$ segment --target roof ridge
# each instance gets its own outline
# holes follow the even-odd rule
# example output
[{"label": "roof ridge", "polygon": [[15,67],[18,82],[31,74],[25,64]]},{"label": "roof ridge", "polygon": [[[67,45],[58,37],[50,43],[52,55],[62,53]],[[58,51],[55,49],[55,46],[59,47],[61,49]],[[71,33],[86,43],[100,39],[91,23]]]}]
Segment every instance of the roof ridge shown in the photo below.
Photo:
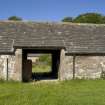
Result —
[{"label": "roof ridge", "polygon": [[3,20],[1,21],[0,22],[1,23],[23,23],[30,24],[28,23],[33,24],[42,24],[55,25],[75,25],[79,26],[77,25],[82,26],[105,26],[105,24],[101,24],[87,23],[79,23],[65,22],[55,22],[51,21],[53,22],[49,22],[45,21],[47,22],[41,21],[43,22],[35,21],[30,21],[26,20],[22,21],[13,21],[7,20]]}]

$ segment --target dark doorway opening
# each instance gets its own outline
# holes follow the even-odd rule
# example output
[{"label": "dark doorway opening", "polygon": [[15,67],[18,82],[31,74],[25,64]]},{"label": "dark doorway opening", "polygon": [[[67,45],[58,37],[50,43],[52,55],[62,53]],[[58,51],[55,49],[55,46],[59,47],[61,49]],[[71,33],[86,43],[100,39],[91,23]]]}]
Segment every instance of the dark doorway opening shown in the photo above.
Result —
[{"label": "dark doorway opening", "polygon": [[[47,50],[43,49],[45,50],[33,49],[35,50],[29,49],[23,49],[23,70],[22,74],[23,80],[24,81],[28,82],[27,81],[35,80],[39,80],[54,79],[58,79],[59,66],[60,62],[60,50]],[[33,60],[36,60],[34,63]],[[43,68],[44,67],[46,68]]]},{"label": "dark doorway opening", "polygon": [[51,77],[52,67],[52,54],[28,54],[27,57],[27,59],[32,61],[32,80],[37,80],[49,78]]}]

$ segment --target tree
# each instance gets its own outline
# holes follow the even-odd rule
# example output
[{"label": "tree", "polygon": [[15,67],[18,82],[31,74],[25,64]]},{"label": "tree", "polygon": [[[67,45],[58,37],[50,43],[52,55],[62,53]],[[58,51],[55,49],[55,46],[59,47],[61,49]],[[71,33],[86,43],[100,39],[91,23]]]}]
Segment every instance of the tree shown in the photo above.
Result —
[{"label": "tree", "polygon": [[16,16],[12,16],[8,18],[8,20],[17,21],[22,21],[22,18]]},{"label": "tree", "polygon": [[45,62],[47,65],[51,65],[51,59],[52,59],[50,54],[44,54],[46,55],[41,55],[39,58],[40,63],[41,62]]},{"label": "tree", "polygon": [[103,24],[105,23],[105,16],[102,15],[98,13],[84,13],[86,14],[82,14],[76,17],[73,21],[75,23],[90,23]]},{"label": "tree", "polygon": [[66,18],[62,19],[62,22],[72,22],[73,21],[72,17],[64,17]]}]

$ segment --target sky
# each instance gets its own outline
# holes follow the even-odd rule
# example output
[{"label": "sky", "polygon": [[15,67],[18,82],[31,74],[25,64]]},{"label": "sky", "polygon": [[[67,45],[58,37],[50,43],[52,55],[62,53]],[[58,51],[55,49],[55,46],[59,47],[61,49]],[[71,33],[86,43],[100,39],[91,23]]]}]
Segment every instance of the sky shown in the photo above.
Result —
[{"label": "sky", "polygon": [[97,12],[102,14],[105,15],[105,0],[0,0],[0,20],[4,20],[11,16],[18,16],[24,19],[24,20],[37,21],[60,21],[65,17],[69,17],[67,16],[74,17],[75,17],[79,15],[80,14],[90,12]]}]

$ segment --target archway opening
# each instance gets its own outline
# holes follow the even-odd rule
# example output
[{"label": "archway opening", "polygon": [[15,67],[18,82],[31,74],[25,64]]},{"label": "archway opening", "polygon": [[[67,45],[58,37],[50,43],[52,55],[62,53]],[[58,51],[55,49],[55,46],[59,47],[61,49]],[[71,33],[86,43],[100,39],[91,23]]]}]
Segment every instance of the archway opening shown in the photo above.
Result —
[{"label": "archway opening", "polygon": [[27,59],[32,61],[32,80],[38,80],[51,78],[50,75],[51,77],[52,67],[52,54],[28,54],[27,57]]},{"label": "archway opening", "polygon": [[22,73],[23,81],[41,80],[58,79],[59,66],[60,60],[60,50],[44,50],[46,49],[42,50],[36,49],[37,50],[33,49],[35,50],[31,49],[24,49],[23,52],[23,71]]}]

